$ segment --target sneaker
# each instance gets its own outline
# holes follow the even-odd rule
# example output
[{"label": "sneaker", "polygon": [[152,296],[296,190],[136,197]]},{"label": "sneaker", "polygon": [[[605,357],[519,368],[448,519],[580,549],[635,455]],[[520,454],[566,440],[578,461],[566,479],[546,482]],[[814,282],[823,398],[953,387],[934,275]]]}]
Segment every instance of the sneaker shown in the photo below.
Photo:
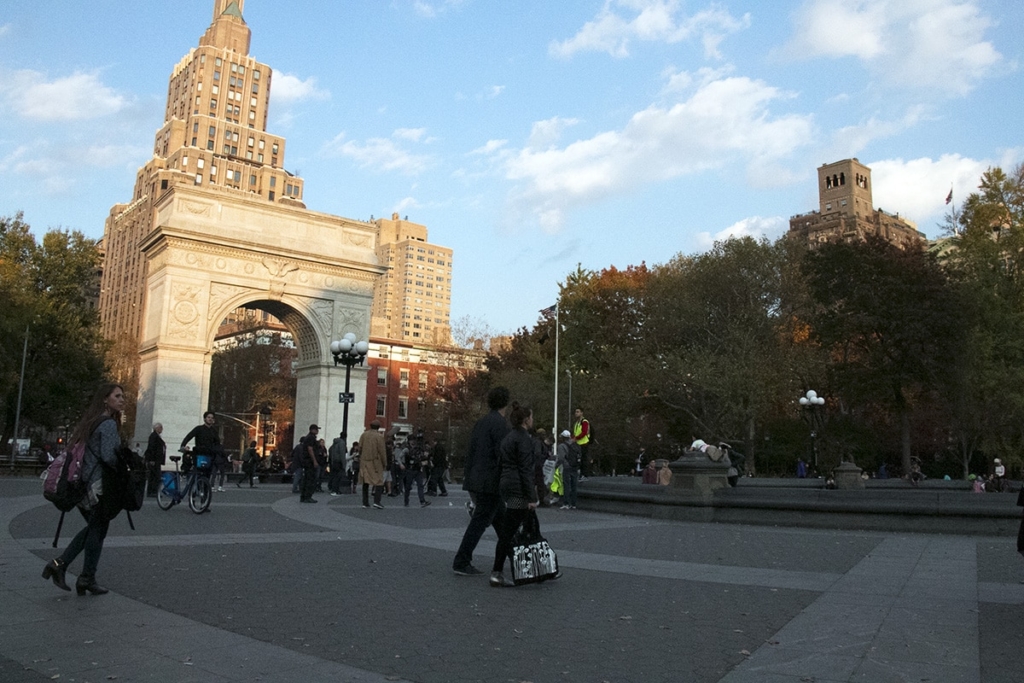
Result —
[{"label": "sneaker", "polygon": [[431,501],[425,500],[423,501],[421,501],[421,507],[426,507],[430,505],[431,505]]},{"label": "sneaker", "polygon": [[236,482],[236,486],[239,488],[241,488],[241,480],[239,480]]},{"label": "sneaker", "polygon": [[223,486],[218,486],[217,491],[220,492],[224,492],[224,490]]},{"label": "sneaker", "polygon": [[481,575],[484,573],[470,564],[463,567],[453,567],[453,570],[456,575],[463,576],[474,576]]},{"label": "sneaker", "polygon": [[300,499],[300,503],[314,503],[316,502],[312,499]]},{"label": "sneaker", "polygon": [[370,509],[370,506],[365,504],[361,506],[363,507],[361,508],[366,509]]},{"label": "sneaker", "polygon": [[570,509],[570,506],[566,505],[562,505],[559,509],[561,510],[565,510]]},{"label": "sneaker", "polygon": [[384,509],[384,506],[378,503],[373,503],[372,507],[376,509]]},{"label": "sneaker", "polygon": [[313,503],[317,503],[316,499],[310,498],[305,502]]},{"label": "sneaker", "polygon": [[337,492],[332,492],[330,495],[333,497],[335,497],[339,495]]},{"label": "sneaker", "polygon": [[572,506],[570,506],[571,511],[572,510],[576,510],[578,508],[574,505]]},{"label": "sneaker", "polygon": [[448,495],[448,493],[446,492],[444,492],[440,494],[439,493],[440,497],[447,497]]}]

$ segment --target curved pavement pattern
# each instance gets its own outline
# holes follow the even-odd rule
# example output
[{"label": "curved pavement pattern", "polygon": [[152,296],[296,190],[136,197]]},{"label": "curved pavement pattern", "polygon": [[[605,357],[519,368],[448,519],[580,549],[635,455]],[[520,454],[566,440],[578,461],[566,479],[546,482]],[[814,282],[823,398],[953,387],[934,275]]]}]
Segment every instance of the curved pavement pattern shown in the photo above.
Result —
[{"label": "curved pavement pattern", "polygon": [[[300,505],[284,486],[217,494],[211,515],[193,516],[183,508],[164,512],[149,504],[135,516],[138,532],[116,519],[107,540],[100,579],[113,590],[108,596],[77,598],[39,579],[57,516],[29,482],[0,481],[0,678],[4,681],[368,681],[720,681],[724,683],[824,681],[990,682],[1019,679],[1013,663],[989,660],[1017,653],[1023,640],[1015,617],[1024,597],[1009,562],[988,573],[997,581],[979,581],[979,559],[1012,552],[1012,540],[691,524],[581,512],[542,511],[542,524],[566,574],[562,581],[501,591],[486,588],[486,579],[452,577],[449,566],[466,521],[461,491],[427,509],[389,504],[385,511],[362,510],[354,496],[321,497],[318,505]],[[494,546],[490,531],[477,551],[475,563],[486,570]],[[75,515],[68,515],[61,546],[82,526]],[[247,567],[259,567],[243,592],[235,589]],[[207,589],[197,584],[196,575],[210,578]],[[982,634],[981,614],[994,632]]]}]

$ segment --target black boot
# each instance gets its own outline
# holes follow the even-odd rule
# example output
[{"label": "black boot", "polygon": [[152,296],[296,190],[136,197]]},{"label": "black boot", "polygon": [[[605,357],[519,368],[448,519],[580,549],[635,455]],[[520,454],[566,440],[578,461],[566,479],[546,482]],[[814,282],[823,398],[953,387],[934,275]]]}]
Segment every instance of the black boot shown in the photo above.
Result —
[{"label": "black boot", "polygon": [[67,591],[71,590],[65,581],[66,565],[60,558],[56,558],[45,566],[41,576],[45,579],[52,580],[55,586],[63,590]]},{"label": "black boot", "polygon": [[76,582],[76,589],[77,595],[82,596],[88,591],[90,593],[94,595],[102,595],[108,593],[108,589],[105,588],[96,583],[95,577],[80,575]]}]

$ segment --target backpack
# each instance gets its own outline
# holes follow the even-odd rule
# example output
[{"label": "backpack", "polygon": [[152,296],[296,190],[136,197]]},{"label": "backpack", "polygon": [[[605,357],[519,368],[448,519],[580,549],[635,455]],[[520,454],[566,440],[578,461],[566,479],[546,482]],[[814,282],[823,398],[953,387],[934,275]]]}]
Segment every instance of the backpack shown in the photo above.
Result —
[{"label": "backpack", "polygon": [[49,465],[43,476],[43,494],[46,499],[51,502],[62,512],[70,511],[83,500],[86,494],[86,484],[82,479],[82,473],[85,451],[85,443],[81,441],[73,445],[71,449],[60,455]]},{"label": "backpack", "polygon": [[295,473],[297,470],[302,469],[306,457],[305,450],[305,439],[303,438],[294,446],[291,456],[291,461],[287,470],[291,473]]}]

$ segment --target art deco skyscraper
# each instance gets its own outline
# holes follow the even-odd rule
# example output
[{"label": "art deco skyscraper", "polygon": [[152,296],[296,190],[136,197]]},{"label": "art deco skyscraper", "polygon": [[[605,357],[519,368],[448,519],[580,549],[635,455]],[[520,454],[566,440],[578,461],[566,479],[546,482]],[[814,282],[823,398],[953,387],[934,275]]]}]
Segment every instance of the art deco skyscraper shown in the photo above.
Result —
[{"label": "art deco skyscraper", "polygon": [[158,199],[175,185],[188,184],[266,201],[302,207],[303,180],[284,170],[285,139],[266,132],[272,76],[272,69],[249,55],[251,33],[243,18],[244,0],[215,0],[213,22],[194,48],[174,67],[169,82],[164,124],[156,133],[152,159],[139,170],[131,202],[113,206],[105,224],[103,245],[105,253],[99,308],[105,337],[138,340],[142,334],[147,272],[145,259],[138,246],[153,228],[154,208]]}]

